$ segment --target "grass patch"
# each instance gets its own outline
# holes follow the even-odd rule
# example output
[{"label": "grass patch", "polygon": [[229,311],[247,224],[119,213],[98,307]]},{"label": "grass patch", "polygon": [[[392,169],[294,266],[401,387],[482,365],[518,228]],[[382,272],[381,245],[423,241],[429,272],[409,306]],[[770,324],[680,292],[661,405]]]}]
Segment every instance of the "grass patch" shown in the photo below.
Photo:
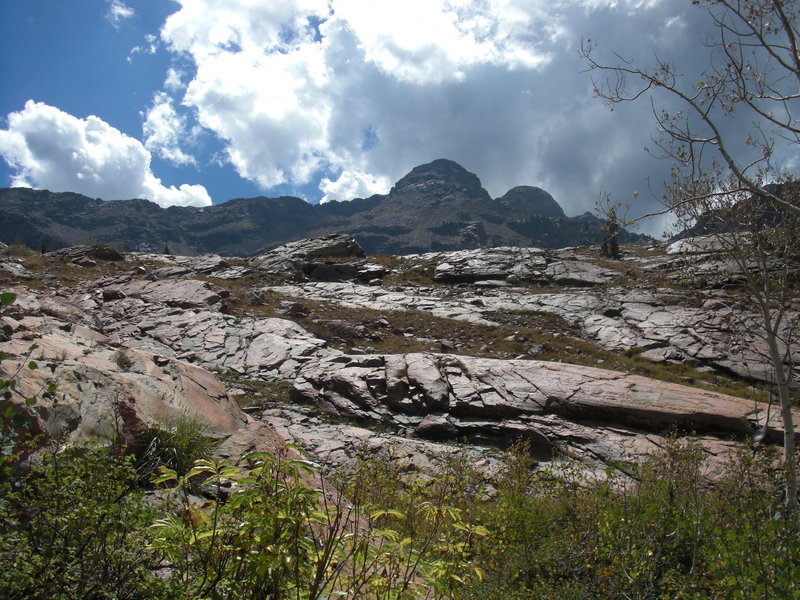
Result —
[{"label": "grass patch", "polygon": [[161,466],[174,470],[180,475],[185,475],[193,465],[196,460],[209,457],[220,442],[209,434],[209,427],[194,417],[184,415],[164,426],[150,429],[143,434],[143,439],[146,443],[145,449],[139,458],[136,467],[143,479],[147,480],[155,474]]},{"label": "grass patch", "polygon": [[38,255],[35,251],[24,245],[18,244],[11,244],[4,249],[0,252],[0,256],[23,258]]},{"label": "grass patch", "polygon": [[442,284],[433,280],[434,271],[439,261],[433,259],[421,260],[415,260],[387,255],[376,255],[369,257],[371,261],[386,267],[392,271],[383,278],[384,285],[415,285],[429,287],[441,286]]},{"label": "grass patch", "polygon": [[266,381],[258,379],[247,378],[240,373],[230,369],[211,369],[227,389],[235,388],[245,393],[236,394],[234,398],[241,409],[263,409],[273,405],[290,403],[290,387],[288,381]]}]

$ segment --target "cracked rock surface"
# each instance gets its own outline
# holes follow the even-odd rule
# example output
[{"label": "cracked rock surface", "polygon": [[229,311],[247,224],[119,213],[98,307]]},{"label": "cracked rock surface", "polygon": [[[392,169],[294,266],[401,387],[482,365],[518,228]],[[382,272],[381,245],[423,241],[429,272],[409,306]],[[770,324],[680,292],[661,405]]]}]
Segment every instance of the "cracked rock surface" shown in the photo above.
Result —
[{"label": "cracked rock surface", "polygon": [[[633,374],[567,363],[461,355],[455,352],[356,352],[339,350],[295,321],[237,305],[233,296],[260,298],[267,292],[285,298],[286,316],[308,314],[303,301],[323,301],[335,306],[369,309],[388,315],[393,311],[412,311],[461,322],[497,327],[499,316],[529,311],[558,315],[599,347],[618,352],[634,350],[653,362],[685,363],[756,379],[769,377],[757,340],[732,336],[732,314],[723,291],[711,290],[701,299],[673,288],[620,285],[626,265],[614,269],[594,264],[582,252],[500,248],[491,250],[432,254],[404,259],[431,271],[433,281],[427,285],[392,283],[374,286],[336,280],[265,285],[244,277],[255,267],[214,256],[192,258],[132,255],[112,274],[90,275],[63,288],[12,282],[19,301],[1,317],[15,332],[0,348],[11,357],[0,364],[7,377],[29,357],[41,363],[38,370],[20,369],[21,390],[33,394],[49,377],[58,380],[58,396],[37,406],[36,421],[40,430],[77,439],[110,435],[108,414],[121,415],[130,434],[187,413],[198,416],[226,441],[229,455],[262,445],[275,448],[281,438],[302,444],[316,460],[334,470],[351,466],[359,452],[382,451],[424,476],[458,456],[490,478],[500,469],[500,450],[519,438],[528,440],[539,461],[557,460],[566,452],[600,473],[608,466],[631,474],[632,465],[664,445],[669,431],[697,439],[713,465],[759,431],[767,444],[778,442],[783,432],[777,409],[755,401]],[[247,403],[248,387],[280,385],[285,393],[267,393],[244,413],[235,398]],[[661,268],[663,255],[643,265]],[[39,347],[28,357],[28,348],[35,340]],[[795,347],[786,356],[800,358]]]},{"label": "cracked rock surface", "polygon": [[[755,316],[743,315],[728,308],[724,299],[709,297],[699,306],[690,306],[696,300],[688,294],[669,290],[611,287],[594,290],[567,290],[557,293],[534,293],[529,288],[467,289],[442,294],[442,289],[406,286],[389,289],[346,282],[314,282],[279,286],[271,289],[288,296],[335,302],[344,306],[358,307],[381,311],[396,310],[412,310],[428,312],[433,316],[484,324],[493,324],[493,314],[520,311],[538,311],[557,315],[580,328],[584,337],[609,350],[623,351],[635,349],[654,362],[674,361],[707,366],[723,372],[732,372],[742,377],[769,382],[770,367],[765,357],[766,347],[763,341],[747,332],[756,331]],[[800,348],[790,348],[786,365],[800,361]],[[786,321],[787,326],[798,317],[793,312]]]}]

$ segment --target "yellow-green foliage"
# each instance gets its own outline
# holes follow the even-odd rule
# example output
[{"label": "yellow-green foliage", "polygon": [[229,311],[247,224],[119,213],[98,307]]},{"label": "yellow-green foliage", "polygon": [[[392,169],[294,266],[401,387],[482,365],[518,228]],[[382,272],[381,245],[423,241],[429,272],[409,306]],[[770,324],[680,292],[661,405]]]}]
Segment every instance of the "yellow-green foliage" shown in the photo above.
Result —
[{"label": "yellow-green foliage", "polygon": [[[297,455],[297,448],[288,448],[276,454],[253,452],[238,465],[201,459],[184,477],[167,468],[154,483],[174,485],[183,498],[180,513],[157,521],[151,548],[163,552],[175,576],[194,597],[217,599],[228,598],[320,599],[329,597],[375,599],[456,598],[465,585],[483,576],[472,560],[474,544],[488,533],[483,526],[465,521],[460,509],[423,498],[402,510],[378,507],[358,492],[348,498],[339,493],[310,485],[315,474],[312,465]],[[193,478],[205,477],[205,487],[212,487],[214,499],[200,505],[193,503],[185,492]]]},{"label": "yellow-green foliage", "polygon": [[571,485],[563,479],[555,480],[545,472],[532,477],[529,470],[519,469],[520,457],[508,469],[495,499],[485,507],[483,522],[493,533],[481,548],[478,563],[487,573],[484,581],[465,593],[470,598],[628,599],[705,598],[800,598],[800,548],[798,516],[783,513],[780,472],[774,455],[767,451],[745,452],[728,464],[726,472],[712,486],[703,475],[704,457],[700,447],[674,442],[638,469],[636,480],[624,480],[609,471],[609,477],[600,482]]},{"label": "yellow-green foliage", "polygon": [[[202,458],[184,476],[165,468],[156,483],[174,502],[146,502],[130,461],[115,451],[90,447],[44,452],[29,470],[17,470],[17,480],[0,487],[0,598],[104,598],[345,598],[554,599],[795,598],[800,594],[800,521],[783,511],[781,471],[774,455],[765,449],[748,450],[729,462],[712,485],[705,476],[705,455],[697,445],[672,442],[661,453],[635,470],[633,479],[613,474],[593,482],[568,461],[544,470],[532,460],[528,446],[517,444],[506,457],[507,467],[492,484],[496,492],[487,500],[485,485],[465,462],[454,460],[433,477],[415,477],[388,459],[366,456],[338,491],[317,476],[315,467],[289,447],[278,454],[252,453],[236,465]],[[202,481],[206,499],[201,502],[190,493],[192,481]]]}]

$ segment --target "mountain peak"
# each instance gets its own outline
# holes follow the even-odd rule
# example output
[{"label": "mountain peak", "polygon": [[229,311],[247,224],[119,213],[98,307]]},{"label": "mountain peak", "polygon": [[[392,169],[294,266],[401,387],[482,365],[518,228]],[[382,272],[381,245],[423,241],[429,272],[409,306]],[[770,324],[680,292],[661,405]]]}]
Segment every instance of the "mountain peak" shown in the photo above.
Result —
[{"label": "mountain peak", "polygon": [[517,213],[525,216],[534,215],[556,218],[564,218],[565,214],[562,208],[552,196],[547,192],[540,188],[532,186],[517,186],[508,191],[505,195],[498,199],[499,203]]},{"label": "mountain peak", "polygon": [[429,163],[417,166],[397,182],[390,192],[391,196],[411,194],[422,195],[442,199],[455,196],[468,197],[480,199],[489,199],[488,193],[482,186],[479,178],[454,161],[443,159],[437,159]]}]

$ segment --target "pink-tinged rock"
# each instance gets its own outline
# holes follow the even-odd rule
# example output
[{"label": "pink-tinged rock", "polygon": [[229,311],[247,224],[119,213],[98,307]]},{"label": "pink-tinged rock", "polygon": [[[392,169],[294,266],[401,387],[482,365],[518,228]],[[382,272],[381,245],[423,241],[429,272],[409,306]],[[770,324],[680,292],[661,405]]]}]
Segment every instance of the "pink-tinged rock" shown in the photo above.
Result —
[{"label": "pink-tinged rock", "polygon": [[425,354],[408,354],[405,360],[407,367],[407,379],[409,387],[412,391],[418,390],[421,396],[422,402],[431,410],[446,410],[449,406],[449,388],[439,369],[439,365],[433,355]]},{"label": "pink-tinged rock", "polygon": [[[583,384],[568,398],[554,403],[551,407],[553,412],[573,416],[590,416],[604,421],[626,423],[657,431],[671,427],[708,432],[750,435],[757,429],[763,426],[767,416],[766,405],[728,395],[650,379],[635,375],[626,375],[614,380],[590,380]],[[769,422],[770,430],[777,435],[782,435],[783,428],[780,422],[778,411],[773,409]],[[800,422],[799,411],[794,419]]]},{"label": "pink-tinged rock", "polygon": [[445,415],[437,414],[428,414],[422,420],[415,430],[415,434],[423,438],[436,440],[437,439],[448,439],[453,437],[458,434],[458,428],[453,425]]},{"label": "pink-tinged rock", "polygon": [[385,358],[385,371],[387,402],[391,408],[404,412],[414,412],[414,405],[408,395],[409,387],[407,376],[408,367],[404,355],[387,355]]},{"label": "pink-tinged rock", "polygon": [[[412,354],[388,356],[364,355],[312,361],[302,366],[301,375],[292,384],[297,395],[334,413],[389,424],[427,438],[466,438],[478,443],[502,445],[520,437],[531,440],[539,457],[548,457],[554,445],[560,445],[589,462],[633,464],[665,445],[667,432],[698,433],[702,446],[712,454],[726,454],[764,425],[767,418],[767,407],[742,398],[597,368],[532,360],[502,360],[438,354]],[[768,441],[778,442],[783,434],[778,412],[774,407],[769,416]],[[449,404],[436,406],[426,395],[442,398],[447,389]],[[800,423],[800,412],[795,412],[795,420]],[[350,360],[345,369],[341,363]]]},{"label": "pink-tinged rock", "polygon": [[[19,394],[11,398],[19,413],[27,416],[33,429],[53,436],[79,440],[112,438],[119,430],[131,443],[147,427],[167,427],[184,416],[194,417],[208,426],[211,434],[223,437],[237,431],[246,421],[246,417],[213,374],[198,367],[151,353],[112,345],[99,333],[80,327],[70,327],[64,322],[49,316],[38,317],[28,316],[23,319],[25,327],[19,327],[10,340],[0,344],[0,350],[10,356],[0,364],[0,378],[16,378]],[[57,390],[53,397],[44,396],[48,381],[56,382]],[[31,409],[24,406],[24,397],[36,397],[36,404]],[[33,359],[38,368],[32,370],[26,366]],[[34,342],[39,347],[28,352]]]},{"label": "pink-tinged rock", "polygon": [[217,377],[204,369],[185,363],[176,360],[175,364],[186,404],[205,420],[213,423],[220,433],[231,433],[240,427],[243,420],[243,414],[236,403],[231,400],[222,384]]}]

